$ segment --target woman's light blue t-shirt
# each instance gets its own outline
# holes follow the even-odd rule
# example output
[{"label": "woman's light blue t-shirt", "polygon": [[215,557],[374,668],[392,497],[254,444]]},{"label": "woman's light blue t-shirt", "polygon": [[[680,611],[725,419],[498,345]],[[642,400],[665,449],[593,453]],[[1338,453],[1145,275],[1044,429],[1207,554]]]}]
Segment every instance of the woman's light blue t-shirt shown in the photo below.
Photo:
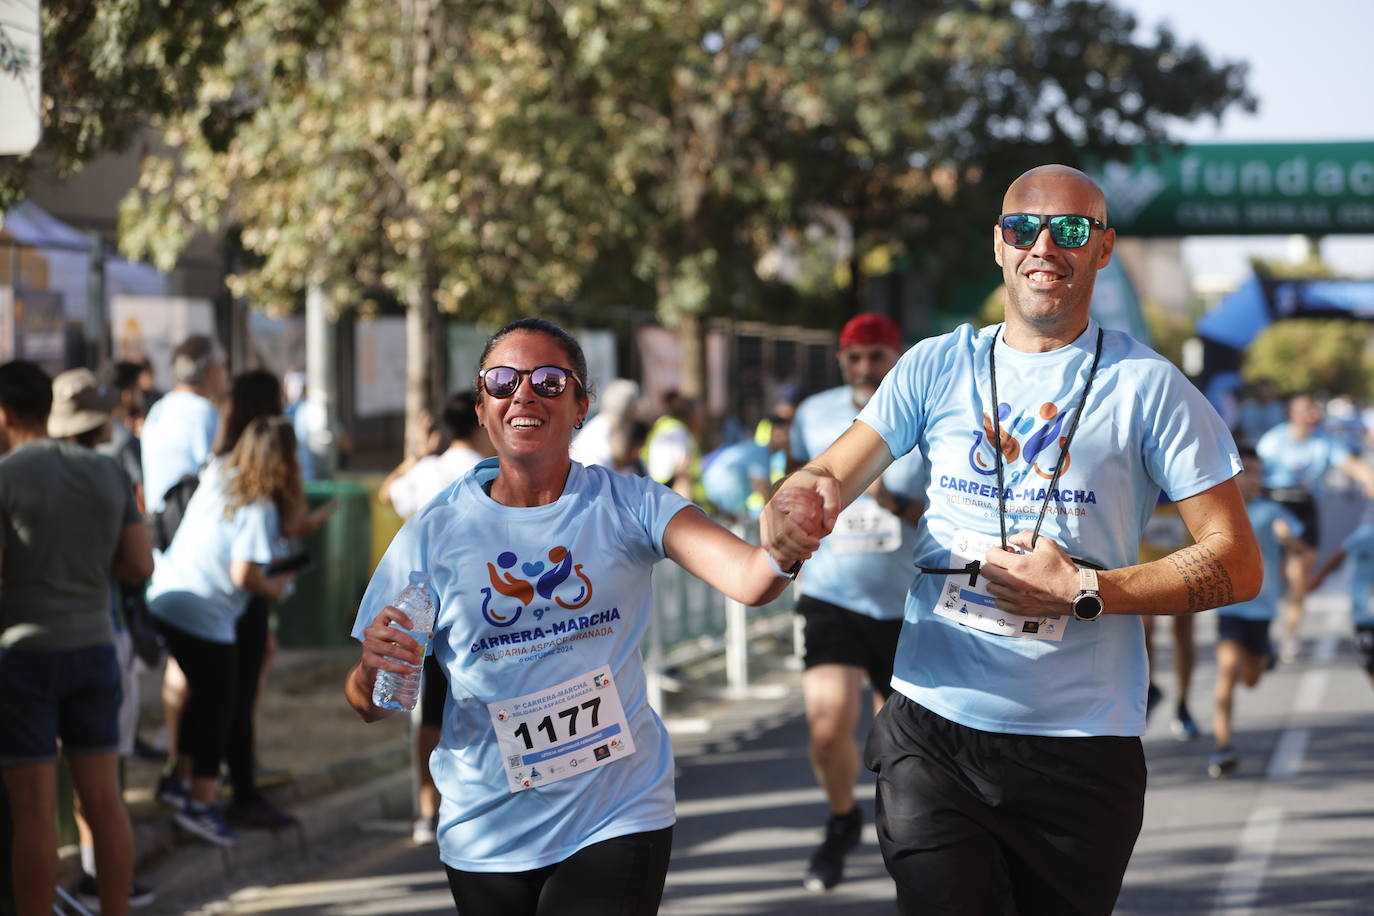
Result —
[{"label": "woman's light blue t-shirt", "polygon": [[[440,859],[464,871],[519,872],[562,861],[583,847],[618,836],[668,827],[675,821],[671,746],[664,726],[648,704],[640,647],[652,614],[651,567],[664,556],[663,534],[673,516],[692,504],[654,481],[573,463],[562,497],[548,505],[521,509],[496,503],[482,488],[497,475],[497,459],[488,459],[450,486],[404,525],[386,552],[365,593],[352,633],[356,639],[406,585],[411,570],[428,572],[437,607],[433,653],[449,677],[441,741],[429,764],[442,796],[439,826]],[[487,704],[556,686],[609,664],[637,751],[594,770],[512,793]]]},{"label": "woman's light blue t-shirt", "polygon": [[[1099,326],[1093,321],[1070,345],[1045,353],[1021,353],[1000,339],[1001,324],[976,331],[966,324],[951,334],[923,341],[903,356],[858,418],[880,434],[895,456],[918,450],[929,472],[928,498],[915,551],[917,566],[948,567],[957,531],[998,537],[998,486],[991,442],[991,416],[998,415],[1004,434],[1007,534],[1033,529],[1091,366]],[[1144,730],[1147,671],[1142,624],[1136,616],[1108,614],[1093,623],[1062,617],[1062,640],[1015,638],[975,629],[933,612],[946,577],[918,574],[907,604],[893,687],[947,719],[984,731],[1053,736],[1138,735]],[[1040,531],[1074,555],[1109,569],[1137,564],[1140,538],[1162,489],[1174,501],[1197,495],[1233,477],[1241,468],[1229,430],[1198,390],[1173,365],[1123,333],[1105,330],[1101,360],[1087,405]],[[996,334],[999,406],[990,408],[989,352]]]},{"label": "woman's light blue t-shirt", "polygon": [[229,571],[233,561],[241,560],[265,565],[272,560],[279,540],[279,522],[276,507],[267,500],[240,507],[226,518],[226,477],[213,470],[205,475],[188,504],[184,516],[168,551],[156,556],[154,573],[147,594],[150,612],[157,618],[201,639],[223,644],[234,643],[236,622],[248,603],[249,593],[233,584]]}]

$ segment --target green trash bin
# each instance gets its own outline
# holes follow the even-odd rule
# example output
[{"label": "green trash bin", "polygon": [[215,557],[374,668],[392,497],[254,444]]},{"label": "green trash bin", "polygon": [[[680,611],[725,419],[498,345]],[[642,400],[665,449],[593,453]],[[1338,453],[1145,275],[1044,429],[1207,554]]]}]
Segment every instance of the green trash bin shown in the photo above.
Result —
[{"label": "green trash bin", "polygon": [[339,505],[319,531],[301,541],[301,547],[311,555],[314,567],[296,578],[294,593],[277,607],[277,636],[281,645],[289,647],[321,647],[348,644],[355,614],[371,574],[371,521],[367,490],[362,484],[346,480],[309,481],[305,487],[307,500],[312,509],[333,498]]}]

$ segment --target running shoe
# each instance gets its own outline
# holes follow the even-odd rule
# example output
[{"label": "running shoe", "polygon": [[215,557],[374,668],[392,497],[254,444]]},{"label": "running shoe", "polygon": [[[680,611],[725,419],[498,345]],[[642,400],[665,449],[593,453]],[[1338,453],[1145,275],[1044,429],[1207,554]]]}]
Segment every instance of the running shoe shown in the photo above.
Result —
[{"label": "running shoe", "polygon": [[1163,697],[1163,691],[1151,681],[1148,686],[1146,700],[1146,713],[1148,721],[1154,710]]},{"label": "running shoe", "polygon": [[412,830],[412,842],[417,846],[433,845],[437,841],[436,818],[422,817],[415,818]]},{"label": "running shoe", "polygon": [[189,799],[189,785],[171,773],[162,775],[157,784],[155,794],[156,799],[164,805],[178,811],[183,810]]},{"label": "running shoe", "polygon": [[1238,758],[1230,747],[1217,750],[1210,756],[1207,771],[1209,776],[1214,779],[1229,777],[1238,767]]},{"label": "running shoe", "polygon": [[1299,639],[1295,637],[1285,637],[1281,640],[1279,657],[1281,661],[1286,664],[1290,664],[1296,661],[1301,655],[1301,643]]},{"label": "running shoe", "polygon": [[185,830],[211,843],[224,847],[233,847],[238,845],[238,836],[226,823],[218,807],[214,805],[200,805],[188,800],[186,806],[173,817],[176,823]]},{"label": "running shoe", "polygon": [[[82,877],[77,886],[75,894],[76,898],[85,908],[93,913],[100,913],[99,891],[96,880],[93,876],[83,873]],[[156,894],[152,889],[135,881],[132,886],[128,904],[131,909],[141,908],[150,904],[156,899]]]},{"label": "running shoe", "polygon": [[1175,715],[1171,723],[1171,729],[1175,737],[1181,741],[1193,741],[1201,734],[1199,728],[1193,719],[1185,703],[1180,703],[1176,705]]},{"label": "running shoe", "polygon": [[824,839],[812,856],[802,883],[807,890],[818,892],[832,889],[843,880],[845,855],[859,844],[862,826],[862,817],[857,806],[847,815],[831,815],[827,820]]}]

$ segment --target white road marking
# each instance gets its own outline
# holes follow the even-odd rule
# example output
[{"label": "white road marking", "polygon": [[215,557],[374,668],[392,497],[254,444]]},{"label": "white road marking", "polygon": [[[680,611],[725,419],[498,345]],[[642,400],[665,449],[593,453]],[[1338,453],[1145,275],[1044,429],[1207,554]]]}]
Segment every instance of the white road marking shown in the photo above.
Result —
[{"label": "white road marking", "polygon": [[[1286,813],[1281,806],[1260,804],[1252,811],[1243,828],[1233,858],[1222,877],[1212,910],[1213,916],[1249,916],[1254,909]],[[1326,667],[1335,657],[1339,636],[1335,629],[1338,624],[1334,614],[1321,616],[1322,632],[1314,645],[1311,658],[1312,667],[1302,674],[1295,692],[1292,713],[1295,718],[1320,710],[1329,677]],[[1279,737],[1265,773],[1266,783],[1292,778],[1301,771],[1312,733],[1311,728],[1295,725],[1284,730]]]}]

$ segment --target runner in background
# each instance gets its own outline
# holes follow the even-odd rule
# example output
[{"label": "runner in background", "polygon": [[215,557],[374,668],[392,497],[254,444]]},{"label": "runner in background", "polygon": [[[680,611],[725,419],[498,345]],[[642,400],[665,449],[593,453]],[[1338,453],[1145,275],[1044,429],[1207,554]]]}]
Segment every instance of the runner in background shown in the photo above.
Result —
[{"label": "runner in background", "polygon": [[[1181,741],[1192,741],[1201,734],[1188,706],[1191,681],[1196,662],[1195,617],[1191,615],[1174,615],[1169,620],[1169,629],[1173,644],[1174,703],[1170,728],[1175,737]],[[1141,539],[1140,563],[1153,562],[1193,543],[1192,539],[1175,505],[1162,494]],[[1166,694],[1154,680],[1157,669],[1154,639],[1156,619],[1152,614],[1141,617],[1145,633],[1145,644],[1149,665],[1150,679],[1147,691],[1146,713],[1148,718]]]},{"label": "runner in background", "polygon": [[1310,583],[1308,591],[1315,591],[1329,575],[1348,559],[1352,560],[1352,569],[1348,591],[1351,604],[1351,618],[1361,667],[1374,685],[1374,607],[1370,600],[1374,584],[1374,522],[1366,521],[1350,534],[1341,548],[1334,552]]},{"label": "runner in background", "polygon": [[1254,448],[1264,463],[1265,487],[1270,497],[1292,513],[1303,525],[1302,541],[1306,549],[1291,551],[1286,562],[1288,589],[1284,607],[1284,628],[1279,657],[1286,662],[1294,661],[1301,653],[1300,628],[1308,584],[1321,547],[1318,503],[1328,471],[1336,467],[1361,484],[1366,496],[1374,495],[1374,469],[1360,461],[1341,441],[1327,433],[1323,426],[1323,409],[1311,395],[1295,394],[1288,401],[1287,421],[1272,428],[1261,437]]},{"label": "runner in background", "polygon": [[[829,811],[823,840],[812,854],[802,884],[812,891],[830,890],[843,880],[845,855],[859,844],[863,818],[853,794],[860,765],[856,736],[863,683],[868,679],[875,716],[891,692],[890,682],[908,586],[914,574],[911,557],[923,503],[924,483],[919,456],[912,454],[897,461],[840,515],[834,533],[826,539],[801,576],[797,612],[804,618],[804,657],[803,692],[810,740],[809,753],[816,779],[825,793]],[[901,330],[888,316],[865,312],[846,322],[839,336],[838,360],[844,384],[807,398],[798,407],[790,432],[792,469],[823,453],[850,425],[902,354]]]},{"label": "runner in background", "polygon": [[1238,683],[1250,688],[1257,686],[1265,671],[1271,667],[1274,655],[1269,632],[1283,595],[1283,566],[1285,552],[1303,547],[1295,538],[1301,534],[1302,524],[1293,514],[1262,494],[1262,462],[1252,449],[1241,447],[1244,471],[1237,481],[1263,557],[1264,579],[1259,595],[1253,600],[1218,609],[1216,653],[1217,679],[1215,688],[1214,723],[1215,749],[1209,760],[1207,772],[1214,779],[1232,775],[1240,761],[1232,745],[1232,716],[1235,691]]}]

